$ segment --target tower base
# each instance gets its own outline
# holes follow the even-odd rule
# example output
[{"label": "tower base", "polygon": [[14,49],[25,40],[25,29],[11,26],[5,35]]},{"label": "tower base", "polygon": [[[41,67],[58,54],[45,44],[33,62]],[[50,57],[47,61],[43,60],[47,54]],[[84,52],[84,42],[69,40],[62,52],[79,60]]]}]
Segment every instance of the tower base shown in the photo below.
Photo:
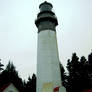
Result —
[{"label": "tower base", "polygon": [[66,92],[65,86],[64,88],[63,86],[59,88],[59,92]]},{"label": "tower base", "polygon": [[66,92],[66,91],[65,87],[61,86],[63,87],[58,87],[54,88],[53,83],[51,82],[47,83],[44,83],[43,85],[42,92]]}]

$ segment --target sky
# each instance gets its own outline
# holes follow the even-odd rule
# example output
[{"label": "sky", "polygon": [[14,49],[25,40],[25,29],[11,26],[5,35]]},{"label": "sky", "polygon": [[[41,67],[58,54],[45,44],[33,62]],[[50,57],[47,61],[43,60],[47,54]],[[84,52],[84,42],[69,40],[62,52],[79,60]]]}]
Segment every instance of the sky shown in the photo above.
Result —
[{"label": "sky", "polygon": [[[6,66],[9,60],[13,62],[16,67],[16,70],[18,70],[20,78],[27,79],[30,74],[31,77],[33,73],[36,73],[37,55],[37,35],[38,37],[37,29],[35,25],[35,21],[37,14],[39,11],[39,4],[40,4],[46,0],[1,0],[0,1],[0,59],[2,59],[1,63],[5,65]],[[58,20],[58,24],[59,24],[56,29],[57,35],[58,49],[59,53],[59,57],[60,61],[65,68],[67,61],[67,60],[71,58],[72,54],[72,53],[76,52],[79,57],[83,56],[87,57],[88,55],[92,50],[92,5],[92,0],[47,0],[49,2],[53,4],[53,9],[56,15]]]}]

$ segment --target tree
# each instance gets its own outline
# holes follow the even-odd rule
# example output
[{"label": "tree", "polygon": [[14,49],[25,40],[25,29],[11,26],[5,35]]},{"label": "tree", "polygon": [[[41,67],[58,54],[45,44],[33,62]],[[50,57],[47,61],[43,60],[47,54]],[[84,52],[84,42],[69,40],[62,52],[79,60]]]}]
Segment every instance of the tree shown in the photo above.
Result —
[{"label": "tree", "polygon": [[28,80],[26,86],[25,92],[32,92],[30,91],[35,92],[36,92],[36,75],[34,73],[32,76],[32,80],[29,75]]},{"label": "tree", "polygon": [[89,64],[91,64],[92,66],[92,51],[88,56],[88,60]]},{"label": "tree", "polygon": [[65,72],[64,68],[60,62],[60,68],[61,78],[62,82],[61,80],[62,83],[60,84],[64,85],[65,81]]},{"label": "tree", "polygon": [[[0,72],[4,69],[1,67],[5,66],[0,62]],[[1,62],[1,58],[0,60]]]},{"label": "tree", "polygon": [[[79,58],[76,54],[75,52],[72,56],[72,57],[71,61],[69,58],[67,65],[68,75],[66,75],[66,77],[65,81],[66,79],[65,83],[66,81],[65,86],[67,90],[67,92],[81,92],[82,88],[81,90],[79,83],[80,85],[82,80],[83,75],[82,77],[81,72],[83,71],[79,70],[83,68],[82,65],[82,63],[80,63]],[[84,62],[85,62],[84,57],[83,57],[80,59]],[[81,85],[81,86],[82,86],[83,85]],[[75,91],[75,89],[76,89],[76,90]]]},{"label": "tree", "polygon": [[67,92],[83,92],[83,90],[90,88],[92,88],[92,54],[91,52],[88,56],[88,62],[87,60],[83,55],[80,59],[79,61],[79,58],[76,54],[75,52],[72,56],[72,57],[71,61],[69,58],[67,65],[68,75],[66,75],[65,74],[64,85],[66,88]]},{"label": "tree", "polygon": [[9,61],[9,62],[6,67],[6,69],[2,72],[1,77],[2,82],[1,80],[0,85],[1,87],[3,85],[11,82],[12,83],[21,91],[23,91],[23,83],[21,78],[19,77],[18,72],[17,72],[15,67],[13,63]]}]

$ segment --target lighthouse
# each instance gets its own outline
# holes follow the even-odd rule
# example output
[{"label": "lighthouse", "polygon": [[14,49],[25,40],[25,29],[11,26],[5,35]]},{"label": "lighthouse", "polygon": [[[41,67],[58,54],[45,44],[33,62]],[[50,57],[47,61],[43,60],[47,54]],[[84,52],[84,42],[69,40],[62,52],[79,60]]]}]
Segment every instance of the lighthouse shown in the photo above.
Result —
[{"label": "lighthouse", "polygon": [[54,12],[52,10],[53,7],[52,4],[46,1],[42,3],[39,6],[40,11],[37,16],[37,18],[35,22],[36,25],[38,29],[38,34],[37,51],[37,83],[36,92],[66,92],[64,87],[62,85],[62,81],[61,81],[59,59],[58,50],[56,34],[56,27],[58,24],[58,22]]}]

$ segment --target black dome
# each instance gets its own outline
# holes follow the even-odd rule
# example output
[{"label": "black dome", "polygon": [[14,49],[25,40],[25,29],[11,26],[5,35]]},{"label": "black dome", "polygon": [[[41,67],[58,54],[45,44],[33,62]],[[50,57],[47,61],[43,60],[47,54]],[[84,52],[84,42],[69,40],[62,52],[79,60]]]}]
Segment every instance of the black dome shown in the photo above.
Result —
[{"label": "black dome", "polygon": [[52,4],[46,1],[44,2],[41,4],[40,3],[39,9],[40,7],[40,11],[51,11],[53,7]]}]

